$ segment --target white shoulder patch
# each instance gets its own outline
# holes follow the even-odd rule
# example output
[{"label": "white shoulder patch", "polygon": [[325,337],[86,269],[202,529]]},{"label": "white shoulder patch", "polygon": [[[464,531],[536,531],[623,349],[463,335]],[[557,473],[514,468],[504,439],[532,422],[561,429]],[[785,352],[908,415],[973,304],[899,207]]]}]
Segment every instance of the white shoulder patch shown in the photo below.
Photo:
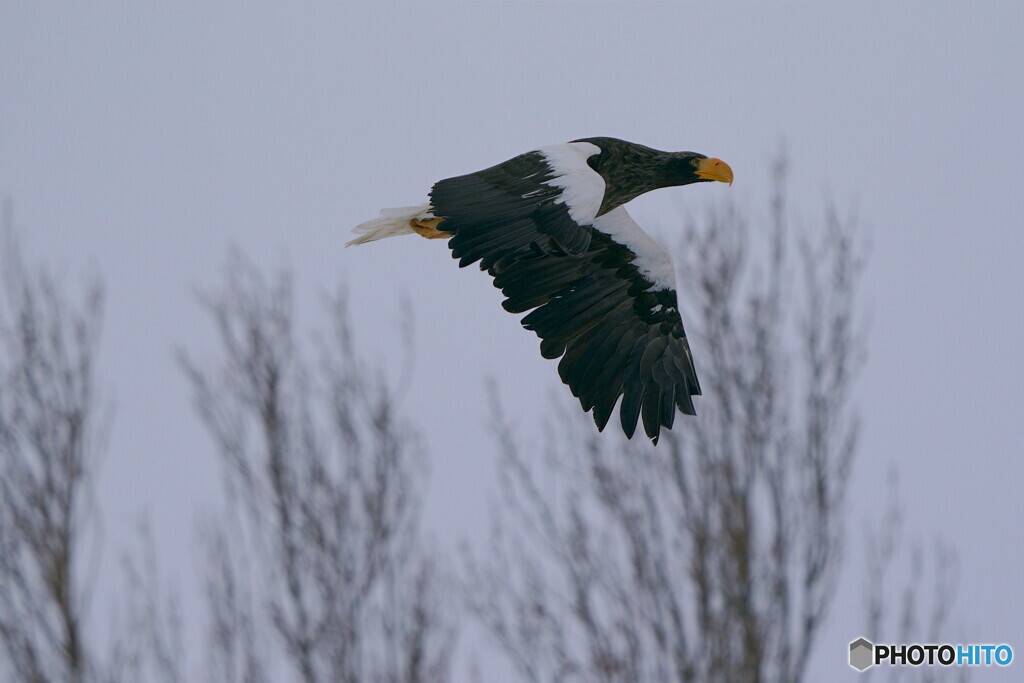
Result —
[{"label": "white shoulder patch", "polygon": [[668,252],[636,223],[624,208],[620,206],[599,217],[592,222],[594,228],[610,236],[614,240],[627,247],[637,255],[633,262],[637,267],[640,273],[652,282],[654,290],[675,290],[676,284],[674,264]]},{"label": "white shoulder patch", "polygon": [[587,142],[576,142],[542,147],[538,151],[542,154],[554,173],[554,177],[545,183],[562,189],[561,197],[557,203],[564,203],[572,219],[581,225],[590,225],[595,219],[603,201],[605,190],[605,182],[602,176],[587,164],[587,159],[601,151],[598,146]]}]

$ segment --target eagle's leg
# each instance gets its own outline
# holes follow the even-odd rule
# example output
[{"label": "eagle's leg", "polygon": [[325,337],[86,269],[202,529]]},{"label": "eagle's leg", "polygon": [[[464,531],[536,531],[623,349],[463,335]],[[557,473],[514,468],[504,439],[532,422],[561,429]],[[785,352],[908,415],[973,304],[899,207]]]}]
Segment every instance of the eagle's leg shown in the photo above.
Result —
[{"label": "eagle's leg", "polygon": [[414,219],[410,221],[410,227],[417,233],[423,237],[429,239],[450,238],[453,234],[436,228],[442,222],[443,218],[433,218],[431,219]]}]

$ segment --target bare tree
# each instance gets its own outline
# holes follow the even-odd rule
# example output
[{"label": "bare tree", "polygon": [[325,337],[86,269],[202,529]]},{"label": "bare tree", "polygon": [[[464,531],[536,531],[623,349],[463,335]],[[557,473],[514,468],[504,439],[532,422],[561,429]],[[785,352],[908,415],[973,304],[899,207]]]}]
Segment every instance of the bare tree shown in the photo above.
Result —
[{"label": "bare tree", "polygon": [[[889,484],[888,508],[875,522],[867,525],[866,539],[865,608],[865,634],[875,643],[938,643],[959,642],[951,633],[958,580],[958,561],[955,551],[941,539],[935,539],[930,553],[926,553],[920,541],[905,539],[903,513],[898,494],[898,470],[894,464],[887,479]],[[931,667],[891,667],[885,673],[885,679],[891,683],[902,681],[918,681],[925,683],[939,679],[940,673]],[[956,676],[958,681],[967,681],[970,677],[969,667],[958,668]],[[864,671],[866,681],[875,675],[875,669]],[[941,671],[942,680],[950,680],[951,672]]]},{"label": "bare tree", "polygon": [[630,443],[614,434],[597,435],[575,407],[564,410],[546,430],[538,450],[544,457],[543,468],[509,426],[496,420],[505,503],[498,518],[490,555],[482,560],[467,552],[469,604],[528,680],[796,682],[806,678],[806,664],[833,595],[843,547],[846,485],[859,430],[849,391],[863,355],[855,307],[855,292],[861,260],[856,220],[841,219],[831,206],[812,229],[796,231],[785,203],[785,163],[774,167],[776,189],[769,214],[752,236],[742,212],[731,202],[713,209],[701,224],[689,224],[677,253],[683,304],[705,390],[695,419],[681,420],[658,446]]},{"label": "bare tree", "polygon": [[205,369],[182,353],[182,364],[194,388],[197,409],[215,442],[222,462],[228,509],[223,521],[204,532],[210,557],[206,590],[211,613],[209,676],[218,681],[256,681],[274,678],[272,647],[284,652],[291,675],[302,681],[432,681],[447,678],[454,633],[437,564],[418,542],[418,516],[426,463],[418,437],[397,413],[396,396],[383,377],[367,368],[356,356],[344,295],[331,297],[328,308],[333,329],[320,339],[319,362],[310,365],[305,347],[296,339],[291,282],[285,274],[271,281],[237,253],[230,259],[223,288],[203,298],[218,330],[223,352],[213,365]]},{"label": "bare tree", "polygon": [[98,279],[87,282],[80,302],[72,302],[50,270],[28,266],[15,236],[9,203],[4,207],[0,321],[0,653],[0,679],[38,683],[53,681],[104,681],[181,680],[180,626],[174,601],[162,599],[152,539],[144,527],[141,560],[125,557],[125,575],[129,598],[127,625],[112,637],[109,653],[104,657],[94,639],[87,639],[86,618],[91,582],[86,573],[99,558],[98,544],[90,545],[90,534],[101,521],[92,486],[102,453],[103,427],[96,389],[95,366],[101,323],[103,291]]},{"label": "bare tree", "polygon": [[145,516],[139,524],[137,547],[122,557],[122,602],[119,612],[115,611],[117,623],[105,669],[94,679],[111,683],[153,681],[164,683],[178,683],[187,679],[185,668],[187,661],[183,639],[183,627],[178,594],[163,584],[157,554],[157,549],[148,520]]},{"label": "bare tree", "polygon": [[88,598],[87,581],[82,578],[89,559],[85,538],[97,515],[91,489],[92,477],[102,450],[94,372],[104,292],[96,280],[85,285],[80,303],[70,301],[52,272],[27,266],[14,236],[9,203],[4,218],[0,315],[0,653],[0,678],[21,681],[89,681],[97,665],[89,655],[83,627]]}]

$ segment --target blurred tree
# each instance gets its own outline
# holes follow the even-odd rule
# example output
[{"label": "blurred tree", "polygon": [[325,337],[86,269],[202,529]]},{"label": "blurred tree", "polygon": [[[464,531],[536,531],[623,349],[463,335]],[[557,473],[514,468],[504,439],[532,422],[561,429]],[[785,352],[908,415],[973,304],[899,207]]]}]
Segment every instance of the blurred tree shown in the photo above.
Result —
[{"label": "blurred tree", "polygon": [[659,446],[627,442],[612,430],[599,436],[575,406],[562,412],[546,431],[540,449],[548,467],[540,468],[511,428],[496,417],[504,499],[489,557],[482,560],[467,551],[469,604],[528,680],[793,682],[805,680],[807,663],[834,592],[842,558],[847,481],[857,441],[858,420],[850,399],[853,380],[864,354],[854,300],[862,260],[856,220],[842,220],[831,206],[811,230],[794,230],[785,201],[785,162],[774,166],[775,188],[769,215],[753,237],[740,210],[732,202],[715,208],[699,224],[689,223],[676,255],[680,273],[680,296],[705,392],[695,419],[680,420]]},{"label": "blurred tree", "polygon": [[[814,232],[793,230],[784,201],[784,164],[779,163],[768,229],[752,235],[734,204],[714,208],[702,229],[689,224],[680,248],[681,294],[706,391],[697,419],[684,420],[655,447],[596,433],[575,405],[555,415],[540,449],[548,465],[540,469],[509,424],[495,418],[505,502],[488,555],[465,553],[468,605],[528,680],[679,681],[800,681],[834,592],[844,542],[845,492],[859,429],[849,390],[864,353],[854,299],[861,263],[857,225],[829,210]],[[271,281],[241,256],[233,255],[222,287],[203,298],[219,333],[221,353],[210,365],[179,356],[223,465],[226,508],[201,527],[208,558],[204,593],[210,616],[206,679],[218,681],[432,681],[450,678],[456,616],[436,558],[417,541],[425,460],[417,435],[398,415],[395,392],[356,355],[344,295],[329,298],[330,333],[320,336],[315,362],[296,336],[290,280],[285,274]],[[88,531],[99,519],[90,484],[103,449],[94,374],[103,297],[95,280],[73,305],[49,271],[28,268],[13,238],[6,209],[0,298],[0,680],[27,681],[187,681],[178,602],[163,591],[152,537],[143,526],[141,555],[125,558],[127,621],[103,659],[83,627],[88,599]],[[880,638],[937,640],[950,618],[956,559],[947,548],[936,552],[933,610],[927,613],[921,586],[927,563],[919,549],[911,549],[909,578],[897,601],[883,594],[899,552],[900,515],[895,505],[868,538],[867,627]]]},{"label": "blurred tree", "polygon": [[[928,643],[965,642],[950,635],[958,582],[958,560],[955,550],[942,538],[935,539],[929,559],[920,541],[905,537],[898,487],[899,477],[898,469],[894,464],[887,478],[889,486],[887,510],[874,522],[866,525],[865,582],[863,593],[866,598],[864,633],[875,643]],[[891,683],[902,681],[928,683],[938,680],[970,681],[970,669],[962,666],[954,672],[937,667],[891,667],[886,672],[870,668],[863,672],[863,680],[872,680],[878,673]]]},{"label": "blurred tree", "polygon": [[80,303],[70,303],[52,272],[28,267],[15,240],[9,203],[4,206],[4,218],[0,304],[0,679],[23,681],[89,681],[98,666],[89,655],[82,623],[88,600],[87,582],[81,577],[89,559],[86,538],[98,515],[92,495],[92,477],[102,452],[99,406],[94,383],[94,367],[101,324],[103,292],[98,280],[86,283]]},{"label": "blurred tree", "polygon": [[319,363],[311,367],[294,331],[292,286],[286,274],[271,281],[236,253],[230,259],[223,288],[203,298],[219,332],[222,354],[212,367],[205,369],[182,353],[182,364],[194,388],[197,411],[214,439],[222,461],[228,511],[222,521],[209,523],[204,534],[210,560],[205,590],[211,615],[209,677],[220,682],[274,680],[274,652],[283,652],[293,679],[305,681],[434,681],[448,678],[455,629],[436,561],[418,542],[418,521],[426,463],[418,437],[397,413],[396,397],[384,379],[363,365],[355,353],[344,294],[335,296],[327,304],[333,330],[320,339]]}]

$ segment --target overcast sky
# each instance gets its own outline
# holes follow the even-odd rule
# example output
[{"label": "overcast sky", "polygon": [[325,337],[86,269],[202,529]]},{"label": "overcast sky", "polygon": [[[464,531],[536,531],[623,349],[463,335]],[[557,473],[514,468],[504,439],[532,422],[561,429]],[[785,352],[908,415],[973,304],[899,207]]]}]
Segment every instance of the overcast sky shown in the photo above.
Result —
[{"label": "overcast sky", "polygon": [[[151,515],[169,577],[191,591],[201,562],[194,550],[196,518],[215,507],[220,490],[211,443],[191,411],[189,390],[172,357],[177,344],[207,356],[215,348],[212,328],[194,299],[194,287],[216,282],[230,242],[266,267],[294,267],[304,324],[317,321],[317,294],[344,280],[351,290],[359,345],[374,361],[387,365],[398,352],[399,298],[406,295],[415,314],[419,353],[404,405],[426,432],[433,472],[424,523],[444,546],[483,534],[495,462],[485,424],[483,376],[495,377],[513,422],[530,431],[558,386],[554,364],[539,357],[536,338],[500,308],[500,293],[475,269],[459,270],[440,242],[403,238],[343,251],[350,228],[386,207],[419,204],[437,179],[485,167],[541,145],[595,135],[612,135],[668,150],[692,150],[723,158],[735,169],[736,183],[665,190],[635,202],[637,220],[669,227],[678,201],[695,210],[727,192],[754,208],[767,195],[768,161],[784,139],[791,158],[792,204],[811,219],[829,197],[860,214],[873,243],[863,296],[870,319],[869,361],[856,392],[866,426],[851,492],[850,569],[812,668],[814,680],[847,675],[846,646],[861,633],[860,524],[883,499],[887,462],[899,462],[908,524],[915,533],[946,536],[959,551],[964,641],[1012,643],[1024,657],[1024,601],[1021,482],[1024,471],[1024,134],[1024,3],[922,3],[534,4],[447,4],[137,3],[57,5],[4,2],[0,11],[0,196],[10,197],[31,258],[59,266],[72,289],[88,272],[103,275],[108,291],[100,378],[115,415],[98,485],[106,529],[95,614],[103,614],[116,593],[117,561],[142,510]],[[984,672],[977,680],[1019,678],[1020,662],[1011,672]]]}]

